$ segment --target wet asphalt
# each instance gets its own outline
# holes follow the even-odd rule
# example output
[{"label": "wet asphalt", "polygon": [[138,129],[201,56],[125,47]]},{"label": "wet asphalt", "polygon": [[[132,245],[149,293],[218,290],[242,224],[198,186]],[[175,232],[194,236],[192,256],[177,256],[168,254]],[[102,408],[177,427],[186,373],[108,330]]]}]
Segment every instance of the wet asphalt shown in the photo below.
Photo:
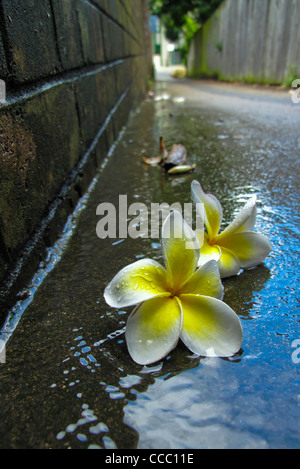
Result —
[{"label": "wet asphalt", "polygon": [[[5,363],[0,364],[0,448],[80,448],[81,449],[188,448],[299,448],[299,355],[297,345],[300,338],[297,304],[299,239],[299,199],[300,105],[292,102],[289,90],[277,88],[184,79],[176,80],[161,74],[144,103],[132,115],[117,145],[104,163],[90,190],[38,272],[27,289],[27,299],[17,304],[0,334],[0,339],[7,341]],[[205,189],[218,197],[224,208],[224,227],[239,209],[255,193],[258,198],[257,230],[269,237],[274,250],[261,266],[224,281],[225,301],[239,314],[244,332],[243,348],[236,357],[227,360],[196,358],[181,344],[164,360],[152,367],[141,367],[132,362],[127,351],[124,335],[129,309],[116,311],[106,305],[103,296],[104,287],[122,267],[146,256],[162,262],[160,239],[132,239],[128,237],[100,240],[96,234],[97,208],[103,202],[113,203],[117,208],[120,195],[127,195],[129,205],[137,201],[149,205],[153,202],[190,202],[190,185],[193,179],[199,180]],[[161,168],[144,166],[143,158],[157,155],[161,134],[168,148],[174,143],[182,144],[187,148],[188,162],[196,165],[195,173],[167,176]]]}]

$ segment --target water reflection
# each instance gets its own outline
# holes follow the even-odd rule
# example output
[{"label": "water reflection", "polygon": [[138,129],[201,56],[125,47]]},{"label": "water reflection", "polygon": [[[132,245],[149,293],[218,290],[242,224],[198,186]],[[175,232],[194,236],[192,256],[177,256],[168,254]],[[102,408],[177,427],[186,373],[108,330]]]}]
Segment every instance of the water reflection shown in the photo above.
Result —
[{"label": "water reflection", "polygon": [[[239,401],[240,386],[238,378],[232,379],[229,385],[225,376],[220,375],[220,366],[218,361],[214,359],[204,359],[201,365],[201,373],[198,367],[198,373],[188,372],[182,373],[174,379],[156,379],[148,393],[136,393],[136,401],[124,409],[125,415],[124,422],[139,431],[139,439],[138,448],[161,448],[166,449],[177,448],[181,449],[196,448],[257,447],[267,447],[266,441],[262,438],[240,428],[240,421],[238,427],[233,424],[238,406],[233,403]],[[258,428],[263,425],[259,419],[254,417],[252,425]]]},{"label": "water reflection", "polygon": [[258,315],[256,314],[263,314],[263,311],[257,311],[256,306],[258,296],[254,294],[257,293],[264,289],[266,284],[270,278],[270,269],[263,264],[262,264],[254,269],[242,271],[238,276],[228,278],[223,280],[224,290],[224,302],[228,304],[231,308],[235,310],[242,319],[252,319]]},{"label": "water reflection", "polygon": [[[230,359],[210,359],[193,356],[181,342],[170,354],[167,358],[152,366],[146,367],[141,367],[133,363],[128,356],[124,339],[124,329],[120,328],[111,333],[105,338],[94,343],[93,348],[95,363],[91,363],[86,367],[92,370],[94,366],[105,367],[104,374],[106,380],[99,383],[112,401],[118,401],[118,406],[124,407],[124,420],[116,422],[110,430],[111,438],[116,443],[117,439],[113,436],[119,427],[124,425],[136,433],[136,437],[140,439],[138,447],[165,448],[171,448],[200,447],[208,442],[212,436],[209,432],[201,444],[192,438],[185,443],[185,439],[181,439],[185,430],[193,428],[197,419],[204,424],[209,413],[211,419],[220,421],[221,407],[226,421],[226,410],[231,409],[231,405],[224,405],[223,400],[226,395],[235,395],[238,384],[230,383],[226,392],[226,374],[222,377],[222,363],[239,364],[243,359],[243,350]],[[245,272],[238,277],[238,284],[235,290],[232,278],[225,287],[227,299],[243,310],[243,316],[248,316],[254,294],[262,289],[269,276],[269,269],[261,265],[255,274],[251,271]],[[208,380],[217,381],[220,390],[220,376],[224,381],[221,387],[222,402],[207,404],[207,399],[201,404],[202,386]],[[165,427],[169,427],[168,418],[174,420],[179,429],[176,433],[176,439]],[[242,444],[243,438],[237,430],[235,434],[230,436],[237,445]],[[103,362],[103,358],[114,365],[113,380],[111,375],[107,381],[107,376],[112,374]],[[126,318],[126,311],[115,312],[106,313]],[[247,289],[246,299],[236,294],[243,289]],[[256,443],[265,447],[265,441],[253,440],[253,447]],[[185,420],[185,427],[180,431],[181,419]],[[216,427],[212,427],[213,431],[222,429],[219,422]],[[79,345],[86,347],[86,342],[79,341]],[[206,395],[209,391],[206,384],[204,388]],[[79,336],[77,340],[81,340],[83,336]],[[225,438],[230,438],[227,432]],[[198,379],[200,384],[195,385]],[[221,443],[216,439],[216,444]],[[147,435],[146,440],[141,441]],[[248,435],[248,440],[252,438]]]}]

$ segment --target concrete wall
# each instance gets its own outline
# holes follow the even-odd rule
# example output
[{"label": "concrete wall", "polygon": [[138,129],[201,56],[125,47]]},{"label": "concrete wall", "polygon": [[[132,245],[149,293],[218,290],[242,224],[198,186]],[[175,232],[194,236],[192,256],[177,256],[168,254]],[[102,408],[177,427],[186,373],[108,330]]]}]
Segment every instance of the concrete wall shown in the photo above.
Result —
[{"label": "concrete wall", "polygon": [[51,245],[79,198],[87,188],[96,171],[127,120],[129,113],[145,95],[147,87],[147,75],[151,73],[150,40],[148,29],[148,0],[2,0],[0,7],[0,78],[6,82],[7,102],[0,107],[0,281],[3,295],[17,278],[10,273],[20,271],[20,257],[24,271],[28,272],[41,258],[45,246]]},{"label": "concrete wall", "polygon": [[209,77],[213,76],[226,80],[239,80],[249,82],[279,84],[296,76],[300,77],[300,0],[225,0],[215,13],[197,33],[193,39],[188,60],[188,72],[189,76]]}]

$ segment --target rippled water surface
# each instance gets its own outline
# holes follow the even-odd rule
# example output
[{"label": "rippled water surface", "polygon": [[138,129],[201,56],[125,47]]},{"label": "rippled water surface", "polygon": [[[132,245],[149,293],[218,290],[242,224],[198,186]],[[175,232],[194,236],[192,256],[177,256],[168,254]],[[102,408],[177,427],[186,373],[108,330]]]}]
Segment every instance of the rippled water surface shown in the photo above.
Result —
[{"label": "rippled water surface", "polygon": [[[0,446],[18,448],[191,448],[299,448],[300,393],[299,389],[300,343],[298,297],[299,243],[299,145],[298,126],[300,109],[290,104],[288,96],[244,89],[204,87],[197,95],[194,85],[176,82],[167,88],[163,82],[157,85],[156,96],[170,92],[170,99],[147,100],[132,118],[117,148],[99,176],[62,258],[45,279],[41,269],[41,287],[28,291],[30,300],[16,329],[7,344],[6,365],[0,365]],[[114,310],[105,304],[103,294],[104,287],[122,267],[146,256],[162,262],[160,240],[121,238],[101,240],[96,236],[97,206],[107,201],[118,207],[120,195],[128,195],[128,205],[139,201],[149,207],[152,203],[190,202],[190,186],[193,179],[200,180],[206,192],[215,193],[224,207],[224,227],[254,193],[258,199],[257,229],[271,240],[273,251],[261,266],[224,281],[225,300],[241,318],[244,334],[242,349],[238,355],[230,359],[195,357],[181,344],[164,360],[151,367],[141,367],[133,363],[128,354],[124,338],[127,317],[131,309]],[[168,148],[174,143],[182,143],[187,149],[189,163],[198,164],[194,174],[167,177],[160,168],[144,166],[142,158],[158,154],[160,134],[164,136]],[[0,337],[6,338],[14,321],[13,315]],[[171,99],[185,96],[185,101]]]}]

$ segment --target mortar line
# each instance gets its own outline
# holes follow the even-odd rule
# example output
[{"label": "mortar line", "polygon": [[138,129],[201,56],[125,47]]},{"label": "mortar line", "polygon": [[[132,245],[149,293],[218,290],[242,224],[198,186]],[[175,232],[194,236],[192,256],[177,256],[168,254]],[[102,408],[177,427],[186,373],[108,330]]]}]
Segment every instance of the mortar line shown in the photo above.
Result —
[{"label": "mortar line", "polygon": [[54,32],[55,43],[56,53],[61,67],[63,68],[62,58],[61,55],[59,47],[58,35],[56,18],[52,1],[50,1],[50,6],[52,21]]},{"label": "mortar line", "polygon": [[9,43],[8,38],[8,36],[5,25],[5,16],[4,9],[2,1],[0,1],[0,24],[2,25],[0,34],[1,34],[3,46],[4,51],[5,55],[6,66],[8,71],[8,75],[11,76],[13,71],[12,69],[13,57],[11,50],[8,44]]},{"label": "mortar line", "polygon": [[[87,2],[97,10],[102,13],[105,17],[119,27],[130,36],[131,36],[132,40],[133,38],[137,44],[142,47],[141,43],[140,42],[133,34],[126,30],[124,26],[112,17],[104,10],[97,4],[93,1],[95,0],[87,0]],[[131,15],[130,17],[131,21],[132,21]]]},{"label": "mortar line", "polygon": [[137,57],[141,57],[141,55],[133,55],[131,56],[124,57],[105,64],[98,64],[82,67],[58,74],[54,75],[52,79],[48,80],[41,80],[34,83],[23,83],[20,85],[20,89],[16,89],[12,91],[8,90],[7,95],[6,103],[0,106],[0,110],[22,101],[27,100],[47,91],[54,87],[66,84],[74,83],[78,80],[82,78],[98,74],[105,70],[116,66],[126,62],[126,61]]}]

